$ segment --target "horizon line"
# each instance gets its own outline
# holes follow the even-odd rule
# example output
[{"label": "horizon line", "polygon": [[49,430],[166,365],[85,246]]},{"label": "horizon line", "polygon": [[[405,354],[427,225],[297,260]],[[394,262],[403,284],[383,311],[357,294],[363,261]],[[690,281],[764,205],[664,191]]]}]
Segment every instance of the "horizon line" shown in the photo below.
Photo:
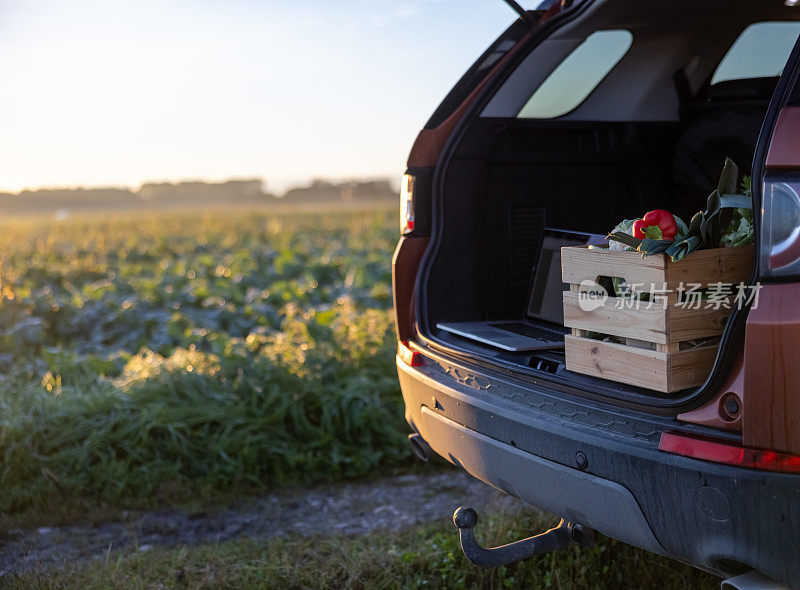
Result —
[{"label": "horizon line", "polygon": [[293,189],[310,187],[314,182],[327,182],[333,184],[340,184],[350,182],[365,182],[388,181],[393,188],[399,189],[400,179],[393,179],[391,174],[379,175],[347,176],[340,177],[319,175],[310,175],[302,179],[279,181],[272,181],[279,186],[268,189],[270,181],[262,176],[254,175],[250,176],[240,175],[225,177],[210,178],[188,177],[177,179],[150,179],[130,184],[123,183],[115,184],[75,184],[26,186],[18,189],[10,188],[0,188],[0,194],[19,195],[24,192],[66,190],[127,190],[131,192],[138,192],[144,186],[154,184],[170,184],[175,186],[185,183],[197,182],[210,185],[236,181],[260,181],[262,185],[262,192],[267,194],[273,191],[283,193]]}]

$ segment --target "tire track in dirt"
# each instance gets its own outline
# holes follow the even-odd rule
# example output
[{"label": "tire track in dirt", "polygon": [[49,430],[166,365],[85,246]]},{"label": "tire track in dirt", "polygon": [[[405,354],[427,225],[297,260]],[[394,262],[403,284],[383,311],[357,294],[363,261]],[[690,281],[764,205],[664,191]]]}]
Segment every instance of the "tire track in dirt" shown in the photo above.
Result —
[{"label": "tire track in dirt", "polygon": [[460,504],[468,504],[482,512],[505,513],[523,510],[524,504],[459,471],[432,471],[423,473],[403,475],[371,481],[284,491],[251,500],[229,509],[210,512],[191,512],[171,509],[151,512],[127,513],[122,521],[101,523],[96,525],[76,524],[27,530],[17,529],[0,536],[0,576],[24,573],[49,567],[57,567],[91,559],[105,559],[110,554],[128,553],[162,547],[216,543],[238,538],[268,539],[278,536],[308,536],[319,534],[363,535],[373,531],[405,528],[425,521],[449,517]]}]

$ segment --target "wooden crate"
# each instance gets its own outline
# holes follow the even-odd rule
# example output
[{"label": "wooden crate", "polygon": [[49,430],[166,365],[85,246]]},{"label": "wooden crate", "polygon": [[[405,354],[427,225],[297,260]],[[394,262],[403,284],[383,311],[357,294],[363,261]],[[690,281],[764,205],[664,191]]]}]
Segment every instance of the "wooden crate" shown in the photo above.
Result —
[{"label": "wooden crate", "polygon": [[[720,283],[735,286],[750,281],[754,254],[753,246],[695,251],[679,262],[672,262],[664,253],[643,258],[636,252],[614,251],[584,247],[562,247],[562,281],[570,284],[570,290],[564,292],[564,325],[573,329],[565,338],[566,369],[573,371],[668,393],[700,385],[707,379],[718,348],[716,341],[681,351],[681,343],[720,335],[735,303],[729,299],[730,310],[721,305],[715,308],[701,302],[699,309],[679,303],[678,289],[696,285],[706,289]],[[621,277],[630,285],[638,285],[634,290],[655,293],[655,301],[636,304],[622,298],[610,297],[593,309],[585,309],[579,304],[580,284],[600,277]],[[608,342],[585,337],[588,331],[656,344],[654,350],[633,345]]]}]

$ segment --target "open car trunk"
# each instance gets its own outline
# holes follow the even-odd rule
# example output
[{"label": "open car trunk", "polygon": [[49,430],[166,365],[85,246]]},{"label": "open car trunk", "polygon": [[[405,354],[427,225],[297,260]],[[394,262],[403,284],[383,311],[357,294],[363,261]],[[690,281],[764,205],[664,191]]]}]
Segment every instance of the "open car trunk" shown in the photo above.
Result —
[{"label": "open car trunk", "polygon": [[480,120],[472,131],[480,138],[491,138],[489,146],[467,140],[448,166],[437,214],[435,249],[423,269],[423,330],[439,343],[472,356],[518,367],[521,376],[546,373],[569,385],[623,399],[666,398],[671,396],[565,371],[563,349],[531,352],[508,352],[437,329],[440,322],[523,320],[534,267],[537,262],[543,221],[550,228],[606,235],[620,220],[658,208],[671,209],[671,163],[681,129],[674,123],[545,123],[517,120]]},{"label": "open car trunk", "polygon": [[[634,46],[619,64],[630,85],[649,72],[676,72],[660,81],[648,81],[656,114],[648,117],[646,95],[626,118],[618,112],[603,115],[603,101],[613,101],[620,88],[613,71],[575,111],[553,119],[516,117],[519,104],[507,113],[490,105],[468,119],[440,163],[433,193],[432,247],[423,263],[418,284],[418,326],[429,345],[510,372],[520,379],[548,379],[588,394],[671,412],[683,409],[699,394],[700,388],[668,394],[566,371],[563,349],[531,352],[510,352],[438,329],[439,322],[523,320],[534,267],[537,263],[543,220],[548,228],[606,235],[622,220],[637,217],[652,209],[666,209],[689,221],[694,213],[705,208],[706,197],[714,188],[727,156],[737,163],[741,176],[750,174],[759,131],[777,81],[777,75],[711,82],[713,72],[734,41],[752,21],[797,18],[797,13],[775,2],[758,4],[765,14],[747,14],[746,2],[726,22],[720,21],[716,46],[707,45],[699,63],[691,52],[674,51],[662,57],[674,61],[643,70],[645,63],[661,58],[652,51],[675,34],[674,45],[689,47],[714,13],[713,2],[685,32],[668,19],[655,23],[645,12],[639,13],[630,2],[606,2],[610,10],[601,19],[606,27],[623,26],[633,32]],[[568,36],[585,38],[593,29],[588,15],[572,24]],[[701,84],[682,74],[688,59],[699,72]],[[646,41],[637,47],[637,34]]]}]

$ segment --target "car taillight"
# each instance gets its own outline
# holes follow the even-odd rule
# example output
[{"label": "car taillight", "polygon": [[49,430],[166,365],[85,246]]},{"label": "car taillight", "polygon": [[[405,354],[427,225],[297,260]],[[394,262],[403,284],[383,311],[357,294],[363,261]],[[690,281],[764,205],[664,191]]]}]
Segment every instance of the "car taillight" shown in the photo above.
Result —
[{"label": "car taillight", "polygon": [[761,215],[761,275],[770,278],[787,278],[800,274],[800,194],[800,179],[788,181],[767,181],[764,185]]},{"label": "car taillight", "polygon": [[660,438],[659,450],[670,453],[707,461],[760,470],[788,473],[800,473],[800,456],[767,450],[748,448],[717,441],[686,436],[681,434],[666,432]]},{"label": "car taillight", "polygon": [[424,362],[423,356],[418,352],[412,350],[406,341],[399,341],[397,355],[406,365],[413,366],[422,366]]},{"label": "car taillight", "polygon": [[400,226],[402,234],[407,234],[414,230],[415,226],[414,199],[414,191],[415,177],[411,174],[405,174],[401,182],[400,199]]}]

